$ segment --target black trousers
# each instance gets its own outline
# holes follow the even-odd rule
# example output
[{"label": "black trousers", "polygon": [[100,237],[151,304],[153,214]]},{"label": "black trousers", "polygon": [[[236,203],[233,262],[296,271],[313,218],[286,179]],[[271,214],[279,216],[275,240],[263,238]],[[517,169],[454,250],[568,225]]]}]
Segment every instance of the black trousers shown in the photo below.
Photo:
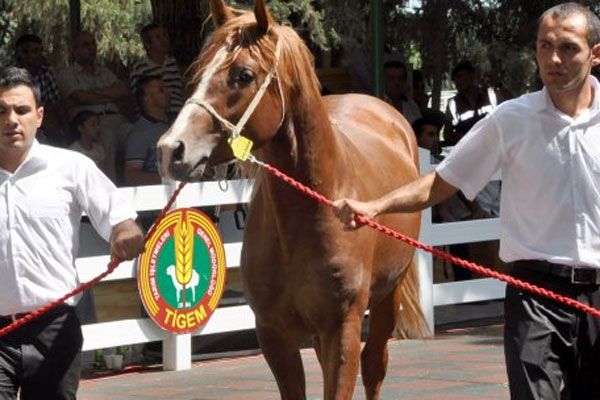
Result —
[{"label": "black trousers", "polygon": [[[504,346],[511,399],[518,400],[600,400],[600,320],[588,314],[566,305],[539,295],[507,285],[505,304],[505,321]],[[597,285],[568,283],[564,278],[529,271],[525,268],[514,269],[513,276],[596,308],[600,308],[600,291]]]},{"label": "black trousers", "polygon": [[[43,399],[51,400],[76,399],[81,369],[81,349],[83,341],[81,326],[73,307],[63,306],[53,310],[37,319],[0,338],[0,400],[16,399],[20,388],[20,399],[26,400]],[[0,317],[0,328],[8,325],[13,321],[9,319]]]}]

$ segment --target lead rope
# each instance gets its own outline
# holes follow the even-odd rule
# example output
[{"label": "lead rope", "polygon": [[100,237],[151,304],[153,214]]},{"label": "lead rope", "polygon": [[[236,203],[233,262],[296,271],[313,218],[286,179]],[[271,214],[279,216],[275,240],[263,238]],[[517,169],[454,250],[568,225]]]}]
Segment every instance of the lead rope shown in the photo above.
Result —
[{"label": "lead rope", "polygon": [[[600,319],[600,310],[568,297],[557,294],[549,290],[498,272],[487,268],[472,262],[461,259],[443,251],[434,248],[371,220],[359,214],[355,215],[355,221],[368,226],[396,239],[404,242],[412,246],[428,252],[443,259],[459,265],[482,275],[491,277],[517,287],[568,305],[593,316]],[[250,154],[244,154],[244,159],[264,168],[270,173],[302,192],[331,208],[332,201],[285,174],[276,168],[264,162],[260,161],[254,156]]]}]

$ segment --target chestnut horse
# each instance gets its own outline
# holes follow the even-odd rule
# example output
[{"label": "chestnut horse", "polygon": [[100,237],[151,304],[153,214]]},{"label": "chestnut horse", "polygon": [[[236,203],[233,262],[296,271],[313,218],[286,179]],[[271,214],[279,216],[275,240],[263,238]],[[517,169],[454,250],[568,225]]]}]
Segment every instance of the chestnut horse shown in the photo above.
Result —
[{"label": "chestnut horse", "polygon": [[[254,155],[331,199],[343,197],[372,199],[418,177],[418,153],[414,135],[409,124],[393,107],[373,97],[355,94],[322,97],[309,50],[291,28],[275,24],[262,0],[256,1],[254,11],[237,16],[222,0],[211,0],[211,14],[217,28],[196,62],[195,90],[172,126],[159,141],[160,170],[163,176],[184,181],[200,180],[206,166],[228,162],[234,157],[226,139],[241,133],[254,142]],[[387,368],[387,342],[398,323],[413,333],[425,333],[426,329],[418,298],[418,279],[414,259],[414,249],[373,230],[364,228],[351,232],[345,231],[330,209],[264,171],[258,170],[246,220],[241,263],[241,272],[247,300],[255,314],[257,334],[262,351],[274,375],[283,399],[305,399],[305,377],[299,348],[307,338],[311,338],[323,372],[325,399],[351,399],[360,363],[367,399],[377,399]],[[381,216],[378,221],[413,237],[418,237],[420,213]],[[361,326],[366,309],[370,309],[367,341],[361,353]]]}]

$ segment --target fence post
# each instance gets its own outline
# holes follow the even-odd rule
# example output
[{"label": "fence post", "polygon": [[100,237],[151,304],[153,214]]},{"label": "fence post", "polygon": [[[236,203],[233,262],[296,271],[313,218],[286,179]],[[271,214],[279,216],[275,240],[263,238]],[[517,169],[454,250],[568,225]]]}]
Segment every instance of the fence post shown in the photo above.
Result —
[{"label": "fence post", "polygon": [[[192,355],[191,344],[191,334],[171,334],[167,339],[163,340],[163,369],[174,371],[186,370],[191,368],[191,359]],[[179,182],[168,181],[171,196],[179,184]],[[179,203],[179,202],[176,198],[173,208],[177,208]]]},{"label": "fence post", "polygon": [[[433,336],[435,331],[434,318],[433,290],[433,259],[432,254],[421,250],[417,250],[415,254],[418,269],[420,290],[420,299],[421,305],[429,330],[431,336]],[[432,242],[432,223],[431,208],[422,211],[420,235],[418,240],[427,244]],[[433,167],[430,161],[430,151],[419,147],[419,169],[421,175],[428,173]]]},{"label": "fence post", "polygon": [[171,334],[168,338],[163,341],[163,370],[176,371],[191,369],[191,334]]}]

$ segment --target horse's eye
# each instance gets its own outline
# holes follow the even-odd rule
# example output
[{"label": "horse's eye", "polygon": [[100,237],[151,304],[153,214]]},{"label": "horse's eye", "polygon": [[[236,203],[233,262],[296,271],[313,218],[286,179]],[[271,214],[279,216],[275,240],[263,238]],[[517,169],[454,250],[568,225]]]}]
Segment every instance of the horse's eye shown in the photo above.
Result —
[{"label": "horse's eye", "polygon": [[237,77],[237,81],[243,84],[247,84],[253,81],[254,77],[251,71],[250,71],[246,69],[243,69],[238,73]]}]

